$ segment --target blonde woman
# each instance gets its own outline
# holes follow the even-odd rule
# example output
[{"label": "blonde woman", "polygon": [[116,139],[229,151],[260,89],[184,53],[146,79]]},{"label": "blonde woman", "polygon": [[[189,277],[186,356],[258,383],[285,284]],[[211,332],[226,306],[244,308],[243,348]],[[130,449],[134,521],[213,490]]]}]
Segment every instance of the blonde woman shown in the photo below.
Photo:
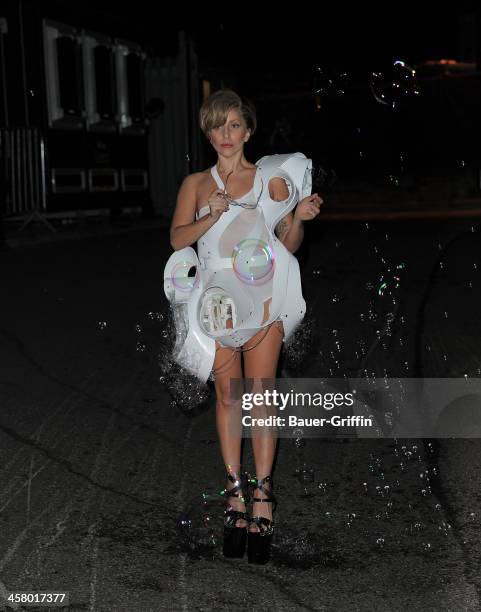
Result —
[{"label": "blonde woman", "polygon": [[[213,252],[213,241],[221,243],[228,253],[243,241],[242,231],[247,232],[249,217],[263,214],[260,209],[253,212],[260,200],[255,190],[268,190],[267,196],[274,202],[286,202],[290,194],[287,182],[282,177],[273,177],[265,186],[258,179],[258,167],[245,158],[244,147],[256,130],[256,118],[254,106],[231,90],[219,90],[205,100],[200,111],[200,126],[218,157],[213,167],[186,177],[179,191],[170,231],[171,244],[175,252],[197,243],[199,258],[207,267]],[[222,457],[227,471],[227,485],[225,494],[229,501],[224,523],[224,555],[228,557],[243,557],[247,540],[249,563],[264,563],[268,562],[273,523],[272,467],[277,441],[275,436],[254,436],[252,440],[256,477],[253,483],[252,512],[246,513],[247,482],[241,468],[241,436],[232,433],[238,431],[241,418],[240,406],[230,398],[230,380],[246,378],[258,380],[275,378],[279,356],[284,337],[284,326],[280,317],[266,324],[272,316],[269,310],[272,304],[272,297],[259,305],[263,316],[257,328],[242,345],[234,348],[216,340],[212,373],[215,381],[216,403],[216,419]],[[294,254],[303,242],[303,222],[313,220],[319,213],[322,200],[316,193],[298,202],[294,212],[289,212],[276,223],[275,234],[287,251]],[[232,311],[228,309],[224,332],[234,330],[236,325]],[[217,265],[229,266],[229,258],[224,256]],[[246,283],[252,282],[252,276],[245,279]],[[225,226],[226,232],[217,231]],[[208,312],[204,319],[210,321]]]}]

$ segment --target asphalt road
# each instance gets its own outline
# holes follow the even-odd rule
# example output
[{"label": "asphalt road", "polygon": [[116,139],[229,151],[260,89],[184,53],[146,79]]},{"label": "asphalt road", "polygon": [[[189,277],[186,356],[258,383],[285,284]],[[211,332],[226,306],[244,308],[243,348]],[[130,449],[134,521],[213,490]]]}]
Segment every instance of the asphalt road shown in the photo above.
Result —
[{"label": "asphalt road", "polygon": [[[480,610],[481,445],[479,440],[351,439],[334,435],[324,439],[280,440],[274,483],[279,503],[271,563],[261,568],[221,557],[222,508],[218,494],[225,481],[216,439],[212,393],[200,407],[184,402],[188,383],[164,372],[169,344],[168,310],[162,287],[162,271],[170,250],[166,230],[155,229],[0,252],[2,287],[0,335],[0,596],[16,592],[69,592],[69,610],[121,611],[274,609],[279,610]],[[480,243],[475,219],[437,221],[324,223],[310,227],[299,255],[308,314],[295,343],[283,356],[279,372],[293,377],[392,376],[480,376]],[[252,468],[250,446],[246,443],[244,462]]]}]

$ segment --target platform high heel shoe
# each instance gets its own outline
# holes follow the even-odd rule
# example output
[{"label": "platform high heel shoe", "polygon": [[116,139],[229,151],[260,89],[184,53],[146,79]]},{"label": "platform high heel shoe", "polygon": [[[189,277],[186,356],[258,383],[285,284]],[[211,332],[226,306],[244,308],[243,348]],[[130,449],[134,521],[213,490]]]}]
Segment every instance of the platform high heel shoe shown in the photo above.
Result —
[{"label": "platform high heel shoe", "polygon": [[[270,557],[270,549],[274,525],[274,521],[262,516],[253,516],[251,517],[248,534],[248,562],[256,564],[264,564],[268,562]],[[253,502],[268,503],[273,503],[273,512],[277,504],[276,500],[270,489],[266,491],[265,484],[271,485],[272,481],[270,474],[264,478],[255,481],[255,487],[263,493],[266,497],[262,498],[256,497],[251,498]],[[254,524],[257,528],[256,532],[251,530]]]},{"label": "platform high heel shoe", "polygon": [[[249,515],[245,512],[235,510],[229,505],[224,515],[224,531],[223,556],[230,558],[242,558],[245,553],[247,538],[247,529],[249,522]],[[247,486],[247,478],[246,474],[239,476],[234,472],[227,475],[228,479],[234,486],[229,489],[225,489],[223,493],[226,498],[234,497],[245,503],[248,501]],[[246,524],[241,527],[237,526],[238,520],[243,520]],[[243,491],[246,491],[245,497]]]}]

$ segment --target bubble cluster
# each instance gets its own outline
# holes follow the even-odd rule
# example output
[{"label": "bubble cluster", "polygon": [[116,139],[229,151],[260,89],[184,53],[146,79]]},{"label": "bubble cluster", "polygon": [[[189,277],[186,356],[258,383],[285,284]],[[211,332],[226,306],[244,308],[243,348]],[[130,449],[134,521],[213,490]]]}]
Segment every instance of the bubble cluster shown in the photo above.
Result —
[{"label": "bubble cluster", "polygon": [[222,541],[223,515],[226,505],[224,496],[220,493],[214,493],[205,491],[201,495],[190,500],[177,522],[177,530],[180,537],[180,545],[186,551],[198,557],[213,558],[220,553],[218,544]]},{"label": "bubble cluster", "polygon": [[302,322],[296,329],[285,345],[283,352],[284,368],[285,372],[294,375],[301,368],[307,357],[312,350],[316,321],[312,312],[308,311],[305,316]]},{"label": "bubble cluster", "polygon": [[338,179],[337,175],[334,169],[323,166],[317,164],[312,167],[311,171],[312,189],[313,192],[321,191],[321,190],[325,192],[334,186]]},{"label": "bubble cluster", "polygon": [[206,403],[210,397],[210,388],[196,377],[180,366],[174,359],[178,347],[182,345],[187,329],[183,329],[179,322],[182,318],[179,309],[184,305],[171,305],[167,313],[160,319],[161,326],[160,341],[158,349],[159,381],[171,396],[171,407],[180,409],[186,412],[191,411]]}]

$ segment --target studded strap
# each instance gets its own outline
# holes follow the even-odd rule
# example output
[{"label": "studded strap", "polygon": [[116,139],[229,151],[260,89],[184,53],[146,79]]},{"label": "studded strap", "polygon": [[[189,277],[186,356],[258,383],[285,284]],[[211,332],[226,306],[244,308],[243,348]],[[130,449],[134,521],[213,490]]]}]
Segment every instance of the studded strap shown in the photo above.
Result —
[{"label": "studded strap", "polygon": [[224,489],[222,493],[226,498],[230,497],[234,497],[238,498],[246,503],[249,501],[250,497],[248,492],[247,483],[248,481],[247,474],[243,473],[240,478],[233,476],[230,472],[227,475],[228,480],[235,485],[230,489]]},{"label": "studded strap", "polygon": [[[248,481],[247,474],[243,473],[240,477],[236,474],[234,475],[229,472],[227,474],[228,480],[235,485],[230,489],[225,489],[222,493],[226,499],[227,498],[234,497],[245,503],[249,502],[249,495],[247,491],[247,483]],[[250,519],[249,513],[235,510],[229,505],[224,514],[224,525],[231,528],[236,527],[237,520],[244,520],[249,523]],[[246,494],[243,493],[245,489]]]},{"label": "studded strap", "polygon": [[[265,485],[268,483],[272,483],[272,477],[269,475],[260,479],[252,479],[251,483],[254,488],[259,490],[266,496],[265,498],[253,497],[251,501],[259,503],[273,503],[273,512],[277,505],[277,501],[271,490],[266,490]],[[258,528],[258,533],[262,536],[267,536],[272,534],[274,529],[274,521],[262,516],[252,516],[250,522],[256,524]]]}]

